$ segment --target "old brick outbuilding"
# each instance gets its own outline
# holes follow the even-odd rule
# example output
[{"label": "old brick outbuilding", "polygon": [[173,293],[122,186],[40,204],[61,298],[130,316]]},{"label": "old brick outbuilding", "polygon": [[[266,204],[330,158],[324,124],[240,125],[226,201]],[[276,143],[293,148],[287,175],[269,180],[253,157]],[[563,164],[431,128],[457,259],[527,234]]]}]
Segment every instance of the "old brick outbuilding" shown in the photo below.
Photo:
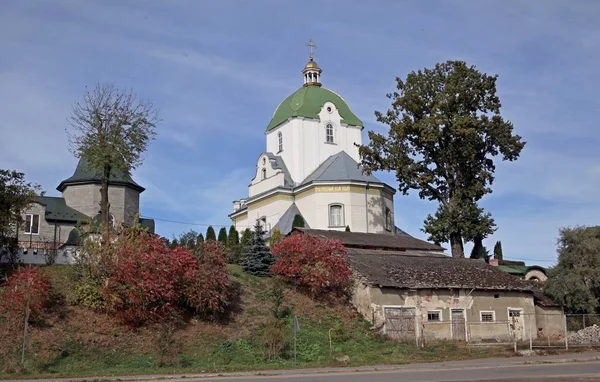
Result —
[{"label": "old brick outbuilding", "polygon": [[528,282],[477,259],[459,259],[446,256],[443,248],[407,235],[394,235],[359,233],[305,229],[299,228],[299,232],[340,240],[347,249],[348,263],[354,274],[352,302],[360,314],[378,329],[395,338],[408,341],[457,340],[501,342],[534,338],[541,334],[562,334],[564,327],[564,315],[561,308],[540,294],[534,283]]}]

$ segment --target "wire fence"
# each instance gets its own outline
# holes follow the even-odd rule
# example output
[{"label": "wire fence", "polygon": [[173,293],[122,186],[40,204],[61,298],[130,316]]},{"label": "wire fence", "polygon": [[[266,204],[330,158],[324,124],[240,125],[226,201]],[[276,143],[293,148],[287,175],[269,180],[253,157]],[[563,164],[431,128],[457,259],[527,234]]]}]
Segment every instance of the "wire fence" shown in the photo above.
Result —
[{"label": "wire fence", "polygon": [[440,341],[452,340],[465,342],[467,346],[479,346],[502,345],[510,346],[517,350],[528,349],[584,347],[600,347],[600,314],[577,314],[565,315],[560,313],[552,314],[525,314],[521,313],[510,317],[506,320],[496,320],[491,316],[483,316],[481,321],[468,321],[463,318],[446,321],[437,321],[419,320],[418,315],[397,316],[386,319],[385,330],[387,335],[402,342],[415,343],[422,346]]}]

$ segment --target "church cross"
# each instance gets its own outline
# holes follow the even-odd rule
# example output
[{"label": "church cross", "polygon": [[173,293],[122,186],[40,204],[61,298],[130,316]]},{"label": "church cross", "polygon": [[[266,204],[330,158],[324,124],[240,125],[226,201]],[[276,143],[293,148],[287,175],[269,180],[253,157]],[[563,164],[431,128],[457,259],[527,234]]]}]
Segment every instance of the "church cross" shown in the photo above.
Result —
[{"label": "church cross", "polygon": [[312,38],[306,43],[307,48],[308,46],[309,48],[309,53],[310,59],[313,59],[314,57],[314,51],[317,47],[317,46]]}]

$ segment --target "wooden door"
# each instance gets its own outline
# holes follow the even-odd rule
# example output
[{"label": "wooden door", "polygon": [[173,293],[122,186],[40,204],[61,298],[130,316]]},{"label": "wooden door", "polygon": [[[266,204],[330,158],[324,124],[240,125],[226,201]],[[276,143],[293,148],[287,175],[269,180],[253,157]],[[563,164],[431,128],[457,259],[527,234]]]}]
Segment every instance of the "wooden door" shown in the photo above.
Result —
[{"label": "wooden door", "polygon": [[452,331],[452,339],[460,341],[465,341],[466,339],[465,321],[464,310],[462,309],[451,309]]}]

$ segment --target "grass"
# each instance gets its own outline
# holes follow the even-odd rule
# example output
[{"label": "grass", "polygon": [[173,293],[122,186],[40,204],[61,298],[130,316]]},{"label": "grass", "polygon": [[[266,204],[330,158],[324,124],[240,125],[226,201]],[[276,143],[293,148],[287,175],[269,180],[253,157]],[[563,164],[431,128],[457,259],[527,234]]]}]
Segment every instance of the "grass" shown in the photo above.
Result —
[{"label": "grass", "polygon": [[[240,309],[228,323],[212,323],[200,321],[191,316],[185,318],[170,340],[165,356],[161,357],[157,340],[160,330],[156,327],[130,329],[119,325],[106,315],[71,305],[73,286],[70,281],[70,267],[53,266],[43,268],[51,279],[61,307],[56,307],[42,320],[31,327],[24,373],[17,375],[0,371],[0,378],[23,378],[131,375],[135,374],[220,372],[250,370],[339,366],[356,366],[374,364],[395,364],[465,359],[509,354],[496,348],[470,350],[462,344],[448,343],[432,344],[424,348],[390,341],[370,331],[368,323],[360,318],[352,308],[340,302],[333,303],[315,302],[308,297],[289,288],[285,290],[284,306],[288,306],[299,317],[300,330],[297,334],[297,363],[294,362],[292,327],[292,317],[287,317],[288,345],[283,355],[272,361],[266,360],[263,342],[263,330],[272,316],[270,290],[273,280],[246,275],[237,265],[228,267],[233,280],[240,285]],[[0,360],[0,370],[6,369],[6,361]],[[338,361],[343,355],[348,357],[347,362]]]}]

